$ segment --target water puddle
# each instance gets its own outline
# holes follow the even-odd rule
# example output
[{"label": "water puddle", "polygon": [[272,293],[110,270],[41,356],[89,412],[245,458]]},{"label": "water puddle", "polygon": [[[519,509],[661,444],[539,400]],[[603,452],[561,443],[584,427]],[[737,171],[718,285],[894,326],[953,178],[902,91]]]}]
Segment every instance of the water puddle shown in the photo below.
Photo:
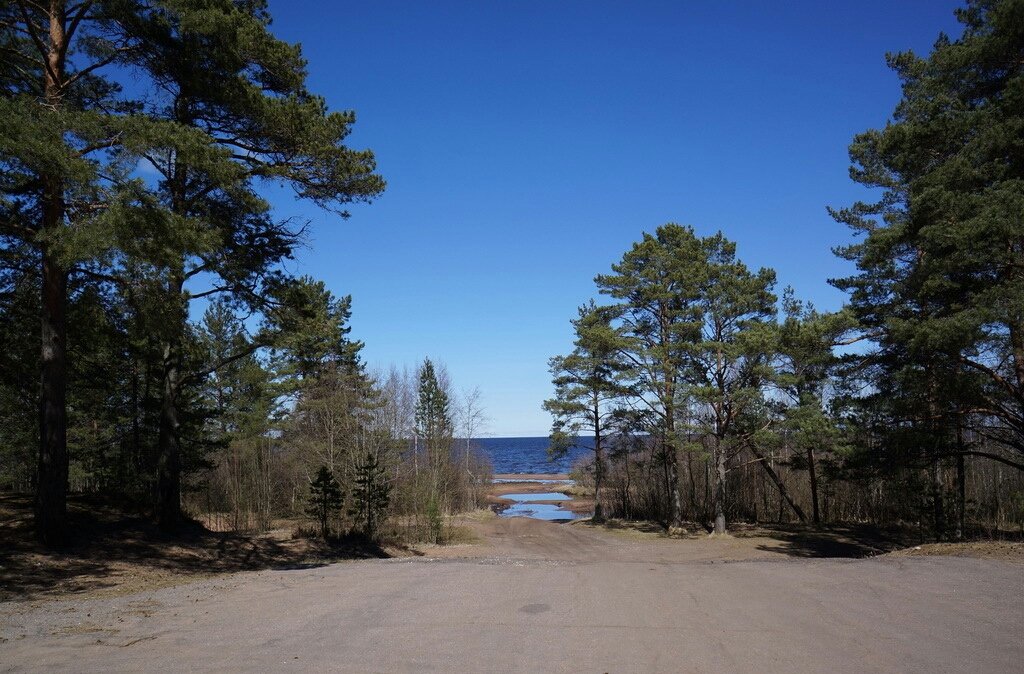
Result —
[{"label": "water puddle", "polygon": [[580,519],[588,515],[578,514],[563,508],[557,504],[539,502],[544,501],[557,501],[564,502],[572,500],[569,496],[556,492],[547,492],[545,493],[530,493],[506,494],[501,497],[515,502],[499,514],[503,517],[523,517],[551,521],[560,521]]}]

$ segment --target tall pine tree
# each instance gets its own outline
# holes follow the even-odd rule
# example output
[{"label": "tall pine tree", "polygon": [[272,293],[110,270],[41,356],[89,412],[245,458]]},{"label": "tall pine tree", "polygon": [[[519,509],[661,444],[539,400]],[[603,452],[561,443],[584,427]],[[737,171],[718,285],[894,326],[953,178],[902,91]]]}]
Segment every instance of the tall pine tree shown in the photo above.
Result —
[{"label": "tall pine tree", "polygon": [[[151,221],[158,222],[160,239],[132,253],[157,263],[155,281],[162,289],[163,382],[159,438],[158,519],[164,528],[173,528],[180,518],[181,424],[182,386],[192,376],[182,353],[190,300],[224,293],[258,311],[281,298],[280,262],[290,257],[300,232],[289,222],[276,220],[256,190],[261,181],[280,182],[293,188],[296,194],[345,217],[345,204],[372,198],[384,188],[369,151],[353,151],[343,143],[355,118],[353,112],[329,113],[323,100],[307,91],[305,64],[298,47],[278,40],[269,31],[270,18],[264,2],[233,3],[229,0],[144,3],[125,0],[109,4],[107,18],[128,43],[139,47],[128,52],[123,65],[152,76],[156,93],[147,103],[146,115],[167,122],[170,133],[153,133],[126,149],[159,173]],[[199,278],[213,280],[201,286]]]},{"label": "tall pine tree", "polygon": [[[850,294],[851,308],[879,348],[871,355],[879,376],[879,392],[898,379],[919,404],[896,401],[889,407],[910,425],[911,435],[899,424],[889,442],[917,447],[906,456],[930,464],[936,533],[943,534],[942,474],[945,457],[959,455],[959,480],[963,481],[962,456],[978,454],[1024,470],[1024,232],[1024,59],[1024,3],[1020,0],[972,0],[956,13],[965,30],[957,41],[941,35],[927,59],[908,51],[887,57],[901,81],[903,96],[887,126],[858,135],[850,148],[853,180],[883,192],[878,202],[859,202],[832,214],[864,239],[837,252],[857,264],[858,274],[834,282]],[[962,443],[964,425],[994,451]]]}]

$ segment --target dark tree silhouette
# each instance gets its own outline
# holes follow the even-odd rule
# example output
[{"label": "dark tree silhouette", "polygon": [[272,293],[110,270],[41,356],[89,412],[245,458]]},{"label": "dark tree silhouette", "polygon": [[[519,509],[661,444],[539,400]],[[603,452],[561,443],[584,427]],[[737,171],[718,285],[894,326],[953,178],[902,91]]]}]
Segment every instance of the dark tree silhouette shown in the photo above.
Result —
[{"label": "dark tree silhouette", "polygon": [[315,478],[310,484],[310,494],[307,514],[319,523],[321,536],[325,538],[329,535],[329,518],[342,509],[344,496],[339,484],[329,469],[325,466],[321,466]]}]

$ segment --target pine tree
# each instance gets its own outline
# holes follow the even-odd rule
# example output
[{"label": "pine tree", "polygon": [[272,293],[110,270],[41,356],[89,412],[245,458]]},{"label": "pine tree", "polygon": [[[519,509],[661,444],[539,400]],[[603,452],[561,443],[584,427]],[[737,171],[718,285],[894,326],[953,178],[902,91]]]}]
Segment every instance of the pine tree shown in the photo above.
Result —
[{"label": "pine tree", "polygon": [[[0,116],[6,121],[0,130],[0,230],[5,252],[13,250],[39,268],[42,328],[37,525],[42,539],[55,543],[63,534],[67,472],[67,302],[69,275],[92,274],[118,282],[151,333],[160,337],[161,376],[158,451],[158,518],[170,528],[180,517],[182,451],[196,414],[186,409],[195,398],[189,390],[206,372],[194,372],[188,358],[190,300],[224,294],[258,312],[289,294],[278,264],[290,256],[299,234],[289,223],[276,221],[256,189],[265,180],[291,186],[297,194],[344,217],[346,204],[372,198],[383,189],[371,152],[351,150],[343,143],[355,120],[352,112],[333,113],[305,87],[305,65],[298,47],[273,38],[265,1],[237,3],[226,0],[70,2],[31,3],[20,0],[0,5],[0,40],[5,56],[0,67]],[[143,163],[158,173],[157,181],[141,180],[135,168]],[[134,85],[122,88],[113,78],[131,76]],[[137,101],[124,95],[128,91],[151,91]]]},{"label": "pine tree", "polygon": [[[160,224],[157,237],[130,253],[155,264],[160,273],[153,279],[162,289],[163,384],[159,441],[158,517],[163,528],[173,528],[180,518],[181,428],[182,386],[196,374],[188,371],[183,349],[190,300],[224,294],[259,311],[283,295],[279,263],[290,257],[299,235],[287,221],[276,221],[255,189],[260,181],[274,181],[292,187],[297,195],[346,217],[345,204],[373,197],[383,189],[383,182],[375,173],[372,153],[349,150],[343,143],[355,118],[352,113],[328,113],[325,102],[305,89],[306,68],[298,47],[275,39],[269,30],[270,18],[264,2],[234,3],[229,0],[146,3],[124,0],[108,7],[109,24],[129,43],[147,46],[126,54],[125,64],[153,75],[161,92],[144,111],[150,118],[163,121],[168,132],[148,135],[125,150],[154,168],[160,176],[156,191],[161,207],[154,206],[150,219]],[[198,277],[213,277],[209,290],[191,293],[186,285]]]},{"label": "pine tree", "polygon": [[821,522],[819,491],[819,465],[823,457],[835,452],[841,443],[837,420],[826,409],[826,396],[840,362],[833,350],[857,324],[850,312],[820,313],[812,306],[796,299],[792,288],[786,288],[782,303],[785,316],[778,330],[777,357],[775,383],[785,396],[782,426],[794,439],[796,447],[803,455],[793,462],[795,466],[804,468],[808,471],[812,510],[812,521],[816,525]]},{"label": "pine tree", "polygon": [[301,463],[307,466],[325,464],[346,486],[353,482],[357,462],[374,441],[373,419],[382,404],[381,394],[361,360],[362,343],[349,338],[350,331],[351,297],[335,298],[320,283],[310,283],[304,289],[314,297],[301,303],[311,311],[307,316],[298,315],[299,321],[283,325],[280,339],[275,342],[275,370],[283,376],[282,386],[295,403],[283,426],[289,444],[294,447]]},{"label": "pine tree", "polygon": [[438,492],[442,486],[441,481],[446,475],[450,459],[453,434],[453,424],[449,396],[440,384],[433,364],[429,358],[424,360],[420,373],[419,391],[415,414],[416,434],[424,443],[432,479],[432,497],[439,498]]},{"label": "pine tree", "polygon": [[680,526],[682,513],[678,480],[678,459],[685,442],[684,430],[691,429],[710,441],[714,471],[714,516],[716,532],[725,533],[726,479],[732,458],[744,448],[756,451],[755,435],[767,415],[762,392],[771,377],[772,327],[775,314],[774,271],[764,268],[753,274],[735,255],[735,245],[720,234],[698,238],[692,228],[667,223],[635,245],[613,269],[615,275],[599,275],[596,280],[601,292],[619,300],[610,310],[622,339],[620,349],[631,366],[637,407],[645,407],[660,420],[656,432],[666,464],[670,526]]},{"label": "pine tree", "polygon": [[[945,457],[957,454],[959,481],[963,481],[962,456],[978,454],[1024,470],[1024,326],[1024,224],[1022,211],[1024,92],[1024,3],[1019,0],[972,0],[956,13],[965,30],[957,41],[941,34],[927,59],[908,51],[887,57],[901,81],[903,95],[887,127],[858,134],[850,147],[853,180],[883,192],[878,202],[860,202],[832,214],[865,238],[837,252],[857,264],[858,274],[833,282],[849,293],[852,310],[879,348],[871,355],[880,391],[899,380],[905,389],[892,394],[913,397],[884,405],[906,422],[894,425],[889,443],[916,445],[907,458],[930,463],[935,526],[938,537],[944,528],[942,469]],[[991,452],[960,443],[964,426],[998,450]],[[904,433],[904,424],[912,425],[912,438]]]},{"label": "pine tree", "polygon": [[68,337],[67,307],[69,276],[80,272],[75,268],[109,251],[111,223],[116,220],[121,199],[112,183],[128,169],[109,154],[131,132],[122,113],[127,109],[119,88],[101,76],[102,69],[119,57],[125,47],[96,29],[95,8],[91,2],[73,4],[58,0],[43,4],[19,0],[0,4],[0,49],[4,54],[0,68],[0,161],[0,241],[6,254],[17,253],[20,259],[16,266],[35,265],[40,296],[39,390],[38,394],[39,448],[36,475],[36,530],[42,541],[53,546],[66,537]]},{"label": "pine tree", "polygon": [[[757,453],[757,435],[765,426],[768,415],[764,397],[765,389],[772,377],[771,358],[773,346],[776,297],[773,293],[775,271],[764,268],[752,273],[736,256],[734,244],[720,233],[699,240],[697,256],[691,260],[697,272],[690,282],[697,299],[694,305],[700,329],[693,341],[683,346],[686,353],[684,369],[685,395],[695,407],[691,412],[690,427],[710,440],[714,468],[714,529],[716,533],[726,533],[727,477],[733,457],[745,448]],[[778,487],[784,491],[783,483],[769,472]],[[771,467],[763,459],[758,462],[768,471]]]},{"label": "pine tree", "polygon": [[646,233],[612,268],[613,274],[598,275],[595,280],[600,292],[619,301],[608,309],[623,337],[622,350],[631,363],[635,385],[639,393],[636,401],[658,421],[650,431],[657,444],[666,473],[667,519],[669,526],[682,526],[682,508],[679,492],[679,455],[684,441],[677,428],[679,417],[679,389],[685,363],[685,344],[695,339],[700,325],[695,303],[699,297],[694,283],[699,280],[701,271],[695,264],[699,259],[699,243],[692,230],[675,224],[659,227],[654,235]]},{"label": "pine tree", "polygon": [[309,486],[309,497],[307,509],[307,514],[319,524],[322,538],[327,539],[330,533],[329,521],[332,516],[341,511],[344,501],[344,495],[337,480],[329,469],[325,466],[321,466]]},{"label": "pine tree", "polygon": [[356,463],[355,476],[350,513],[360,525],[364,534],[371,538],[375,537],[381,524],[385,518],[390,499],[391,486],[387,483],[386,470],[373,453],[368,452],[364,460]]},{"label": "pine tree", "polygon": [[[264,527],[269,521],[270,497],[266,446],[278,430],[284,389],[280,382],[274,381],[276,375],[255,352],[246,353],[251,340],[241,320],[225,300],[217,300],[208,307],[196,337],[197,347],[211,373],[199,386],[202,406],[210,412],[198,434],[206,437],[203,445],[212,448],[216,476],[230,506],[233,528],[240,529],[247,527],[250,515],[255,515],[257,526]],[[227,363],[214,369],[214,363]]]},{"label": "pine tree", "polygon": [[604,520],[602,489],[607,468],[605,458],[605,444],[615,417],[619,410],[615,404],[631,392],[625,382],[628,369],[621,352],[622,339],[610,324],[608,311],[599,309],[593,301],[588,305],[579,308],[577,318],[572,321],[576,335],[575,348],[570,355],[553,357],[549,363],[555,389],[555,397],[544,402],[542,407],[554,417],[550,439],[553,455],[564,454],[575,443],[578,436],[587,431],[593,438],[595,494],[594,520],[600,522]]}]

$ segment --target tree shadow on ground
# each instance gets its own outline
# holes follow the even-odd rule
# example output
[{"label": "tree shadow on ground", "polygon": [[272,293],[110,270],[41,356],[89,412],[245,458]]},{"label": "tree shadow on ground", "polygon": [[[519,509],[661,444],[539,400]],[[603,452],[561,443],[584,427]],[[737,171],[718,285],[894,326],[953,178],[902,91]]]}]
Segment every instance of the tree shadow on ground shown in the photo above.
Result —
[{"label": "tree shadow on ground", "polygon": [[757,544],[757,549],[802,558],[864,558],[893,551],[914,543],[917,539],[910,530],[897,528],[882,528],[866,525],[830,525],[826,527],[815,527],[804,525],[772,525],[755,527],[733,532],[736,537],[747,537],[754,536],[772,539],[772,543]]},{"label": "tree shadow on ground", "polygon": [[347,559],[385,558],[390,556],[379,544],[363,536],[352,535],[324,540],[298,537],[282,532],[257,535],[212,532],[196,522],[185,522],[175,534],[164,533],[145,517],[105,502],[78,497],[69,500],[70,541],[60,550],[47,550],[35,541],[32,528],[32,499],[28,496],[0,496],[0,600],[33,599],[46,596],[88,593],[115,588],[128,591],[171,584],[194,577],[247,570],[312,568]]},{"label": "tree shadow on ground", "polygon": [[630,531],[661,535],[666,533],[665,527],[658,523],[644,520],[625,520],[614,518],[609,518],[601,522],[594,522],[593,519],[580,521],[578,526],[584,526],[609,529],[609,530]]}]

